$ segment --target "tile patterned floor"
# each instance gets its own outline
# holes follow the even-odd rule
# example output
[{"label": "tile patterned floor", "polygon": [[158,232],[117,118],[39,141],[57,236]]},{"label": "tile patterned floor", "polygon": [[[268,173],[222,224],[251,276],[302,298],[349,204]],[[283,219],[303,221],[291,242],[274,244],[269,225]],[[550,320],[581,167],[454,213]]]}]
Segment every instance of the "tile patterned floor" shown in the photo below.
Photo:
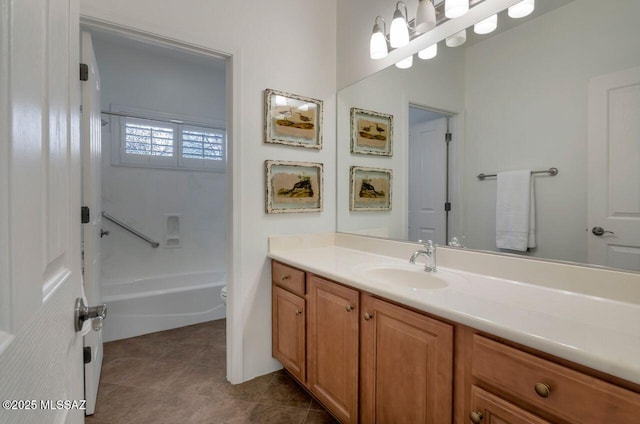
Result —
[{"label": "tile patterned floor", "polygon": [[108,343],[104,344],[104,360],[95,415],[86,418],[86,424],[133,424],[142,423],[165,424],[279,423],[286,424],[333,424],[337,422],[288,375],[282,371],[262,376],[239,385],[232,385],[226,381],[226,345],[225,320],[219,320]]}]

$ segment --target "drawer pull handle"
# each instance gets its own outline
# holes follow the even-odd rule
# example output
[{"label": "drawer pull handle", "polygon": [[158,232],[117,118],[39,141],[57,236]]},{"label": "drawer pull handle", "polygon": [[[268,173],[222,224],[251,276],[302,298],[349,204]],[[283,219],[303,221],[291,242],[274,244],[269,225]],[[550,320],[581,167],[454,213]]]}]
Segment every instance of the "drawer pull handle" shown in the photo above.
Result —
[{"label": "drawer pull handle", "polygon": [[480,424],[483,418],[483,416],[481,412],[480,412],[475,411],[470,413],[470,419],[473,424]]},{"label": "drawer pull handle", "polygon": [[346,307],[346,311],[349,312],[353,310],[354,308],[353,306],[348,304]]},{"label": "drawer pull handle", "polygon": [[298,316],[303,312],[299,309],[297,309],[295,312],[296,316]]},{"label": "drawer pull handle", "polygon": [[364,315],[364,319],[367,321],[371,320],[373,317],[373,315],[369,313],[365,313]]},{"label": "drawer pull handle", "polygon": [[281,280],[283,282],[284,282],[290,279],[291,277],[290,275],[286,275],[282,277]]},{"label": "drawer pull handle", "polygon": [[550,394],[551,390],[550,386],[546,384],[542,383],[536,383],[534,387],[535,391],[540,397],[544,398],[548,398]]}]

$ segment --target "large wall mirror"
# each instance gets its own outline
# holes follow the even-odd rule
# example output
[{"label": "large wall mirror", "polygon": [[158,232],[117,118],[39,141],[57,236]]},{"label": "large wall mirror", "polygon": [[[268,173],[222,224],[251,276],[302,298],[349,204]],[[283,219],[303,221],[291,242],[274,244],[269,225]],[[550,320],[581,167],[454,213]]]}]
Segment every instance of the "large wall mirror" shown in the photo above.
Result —
[{"label": "large wall mirror", "polygon": [[[537,0],[535,13],[519,22],[509,19],[503,11],[498,18],[498,31],[479,37],[470,27],[466,44],[450,49],[440,42],[438,56],[426,61],[415,58],[411,69],[387,68],[338,92],[337,104],[337,231],[408,240],[432,239],[443,246],[456,236],[467,248],[506,253],[517,253],[496,248],[496,178],[478,179],[478,175],[520,169],[536,171],[558,168],[558,175],[534,174],[536,248],[518,254],[534,257],[607,266],[627,270],[640,271],[640,24],[640,2],[636,0]],[[393,156],[384,156],[351,153],[351,107],[393,115]],[[350,168],[355,166],[393,170],[391,211],[350,210]],[[613,233],[594,234],[594,226]],[[447,132],[453,134],[448,145],[444,139]],[[451,202],[451,211],[445,212],[445,202]]]}]

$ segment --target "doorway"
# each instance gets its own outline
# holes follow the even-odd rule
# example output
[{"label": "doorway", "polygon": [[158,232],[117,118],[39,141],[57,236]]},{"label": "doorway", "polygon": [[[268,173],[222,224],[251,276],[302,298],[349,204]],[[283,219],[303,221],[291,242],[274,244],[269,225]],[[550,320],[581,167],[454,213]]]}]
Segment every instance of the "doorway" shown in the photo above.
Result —
[{"label": "doorway", "polygon": [[433,240],[436,244],[446,245],[449,238],[449,213],[451,204],[449,198],[449,162],[449,143],[451,139],[450,126],[451,114],[410,104],[409,109],[409,170],[408,187],[409,193],[408,200],[408,237],[410,241],[427,240]]},{"label": "doorway", "polygon": [[230,195],[231,177],[227,170],[227,152],[231,149],[232,141],[227,132],[227,124],[230,120],[230,57],[114,30],[85,24],[82,29],[91,33],[102,80],[102,208],[104,212],[101,274],[102,302],[107,304],[109,315],[104,324],[105,342],[226,318],[226,307],[221,295],[225,286],[228,255],[227,231],[231,206]]}]

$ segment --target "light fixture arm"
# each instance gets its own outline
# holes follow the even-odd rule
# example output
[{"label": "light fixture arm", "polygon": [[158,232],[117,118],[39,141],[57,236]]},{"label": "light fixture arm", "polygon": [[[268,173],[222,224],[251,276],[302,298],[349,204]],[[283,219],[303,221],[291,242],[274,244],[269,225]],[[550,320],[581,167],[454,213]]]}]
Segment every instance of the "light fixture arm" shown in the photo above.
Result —
[{"label": "light fixture arm", "polygon": [[386,20],[381,16],[379,15],[375,18],[374,22],[373,33],[378,32],[380,28],[378,24],[378,19],[382,20],[383,24],[383,29],[382,33],[386,41],[389,42],[389,37],[387,34]]},{"label": "light fixture arm", "polygon": [[[404,19],[407,25],[407,27],[410,31],[415,32],[415,20],[409,21],[408,9],[407,8],[406,3],[403,3],[405,2],[401,0],[396,2],[396,11],[394,14],[394,20],[398,11],[401,15],[400,6],[401,4],[404,8]],[[411,22],[413,22],[413,29],[412,27]]]}]

